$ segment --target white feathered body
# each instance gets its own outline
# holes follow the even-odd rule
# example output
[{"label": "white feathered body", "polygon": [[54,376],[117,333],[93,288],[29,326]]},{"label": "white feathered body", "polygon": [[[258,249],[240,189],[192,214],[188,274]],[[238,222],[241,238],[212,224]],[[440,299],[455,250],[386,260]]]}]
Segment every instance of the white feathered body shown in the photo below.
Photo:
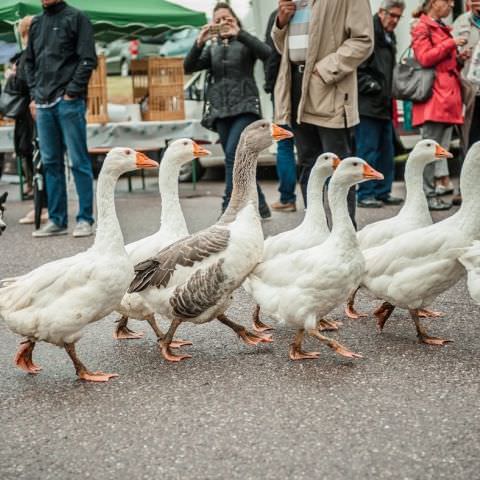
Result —
[{"label": "white feathered body", "polygon": [[431,305],[436,297],[457,283],[465,274],[465,270],[458,260],[463,248],[472,242],[472,234],[463,230],[457,216],[453,216],[439,223],[398,236],[381,246],[365,250],[366,269],[363,280],[363,285],[374,297],[388,302],[400,308],[411,309],[425,308]]},{"label": "white feathered body", "polygon": [[473,245],[461,256],[459,260],[465,267],[467,271],[467,284],[470,295],[476,304],[480,304],[480,241],[473,241]]},{"label": "white feathered body", "polygon": [[318,321],[347,299],[349,292],[358,286],[364,271],[364,260],[355,238],[344,241],[332,234],[325,242],[312,248],[301,250],[290,254],[282,255],[259,264],[247,281],[249,290],[263,311],[270,315],[280,323],[285,323],[293,327],[310,329],[316,327]]},{"label": "white feathered body", "polygon": [[33,341],[44,341],[60,346],[77,341],[81,336],[81,331],[85,326],[102,318],[112,312],[122,297],[134,275],[133,266],[126,253],[103,255],[94,247],[74,256],[48,263],[19,278],[0,290],[0,316],[14,333],[27,337]]},{"label": "white feathered body", "polygon": [[139,293],[156,312],[166,318],[172,320],[174,316],[170,300],[177,287],[182,288],[198,270],[205,272],[211,266],[222,260],[222,269],[224,280],[221,285],[221,299],[213,306],[196,317],[187,319],[192,323],[201,324],[209,321],[219,314],[224,312],[231,302],[233,291],[240,286],[246,277],[261,260],[263,251],[263,234],[260,220],[254,203],[250,202],[238,213],[236,218],[232,223],[224,225],[216,225],[215,228],[230,230],[230,236],[227,248],[221,252],[217,253],[197,262],[192,267],[177,266],[166,287],[159,288],[152,286]]}]

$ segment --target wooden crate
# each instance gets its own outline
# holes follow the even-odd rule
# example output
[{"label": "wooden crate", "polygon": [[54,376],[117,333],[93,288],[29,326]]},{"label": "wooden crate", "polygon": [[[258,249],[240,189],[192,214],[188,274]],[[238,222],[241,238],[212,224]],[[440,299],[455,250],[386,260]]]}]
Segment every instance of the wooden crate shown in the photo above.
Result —
[{"label": "wooden crate", "polygon": [[13,125],[15,124],[15,120],[10,118],[4,117],[0,115],[0,126],[8,126]]},{"label": "wooden crate", "polygon": [[182,58],[149,57],[141,60],[133,60],[131,63],[133,94],[133,102],[142,104],[142,118],[147,121],[150,120],[181,120],[185,118],[184,95],[184,83],[183,62]]},{"label": "wooden crate", "polygon": [[107,123],[109,119],[108,116],[107,103],[108,105],[107,88],[106,61],[104,54],[103,55],[98,56],[98,60],[97,68],[93,71],[89,81],[87,103],[87,123]]}]

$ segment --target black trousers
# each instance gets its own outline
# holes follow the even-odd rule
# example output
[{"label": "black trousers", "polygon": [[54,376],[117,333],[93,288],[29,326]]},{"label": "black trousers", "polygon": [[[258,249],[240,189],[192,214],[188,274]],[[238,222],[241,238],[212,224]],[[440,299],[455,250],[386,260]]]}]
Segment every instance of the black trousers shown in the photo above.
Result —
[{"label": "black trousers", "polygon": [[469,142],[469,146],[474,145],[472,144],[480,140],[480,95],[476,95],[474,110],[472,121],[470,132]]},{"label": "black trousers", "polygon": [[[298,68],[292,64],[292,83],[291,87],[292,109],[292,127],[295,138],[297,150],[298,162],[301,168],[299,181],[305,206],[307,206],[306,190],[311,170],[318,156],[326,152],[332,152],[342,158],[354,155],[354,141],[352,128],[329,128],[301,122],[300,125],[294,121],[297,116],[298,107],[301,95],[302,81],[303,74],[299,72]],[[356,229],[355,212],[356,208],[355,187],[352,187],[348,195],[348,204],[349,214]]]}]

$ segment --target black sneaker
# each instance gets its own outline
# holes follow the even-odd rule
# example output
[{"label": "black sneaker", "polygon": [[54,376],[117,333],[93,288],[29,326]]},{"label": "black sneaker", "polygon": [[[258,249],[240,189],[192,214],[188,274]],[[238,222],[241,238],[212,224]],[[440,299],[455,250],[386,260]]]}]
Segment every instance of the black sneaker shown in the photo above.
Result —
[{"label": "black sneaker", "polygon": [[427,199],[429,211],[440,211],[449,210],[452,206],[451,202],[447,202],[442,199],[438,197],[428,197]]},{"label": "black sneaker", "polygon": [[380,208],[384,205],[381,201],[377,200],[374,198],[365,198],[365,199],[357,201],[357,205],[358,207],[367,208]]},{"label": "black sneaker", "polygon": [[259,212],[262,219],[270,219],[272,215],[271,216],[271,212],[267,204],[265,204],[259,206]]},{"label": "black sneaker", "polygon": [[382,198],[378,198],[378,200],[382,202],[386,205],[392,205],[394,206],[402,204],[404,200],[402,198],[391,196],[393,195],[389,195],[386,197]]}]

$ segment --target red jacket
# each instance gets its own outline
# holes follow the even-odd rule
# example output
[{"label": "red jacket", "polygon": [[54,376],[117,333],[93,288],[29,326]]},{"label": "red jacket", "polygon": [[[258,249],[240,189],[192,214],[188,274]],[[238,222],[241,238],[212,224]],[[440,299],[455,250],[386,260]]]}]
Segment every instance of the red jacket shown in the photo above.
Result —
[{"label": "red jacket", "polygon": [[460,70],[457,60],[457,48],[451,33],[451,28],[445,25],[441,25],[426,15],[422,15],[412,31],[412,45],[416,59],[424,68],[435,67],[435,81],[433,87],[433,96],[425,102],[413,104],[413,125],[418,126],[428,121],[439,122],[451,124],[462,124],[464,120],[463,115],[463,107],[461,89]]}]

